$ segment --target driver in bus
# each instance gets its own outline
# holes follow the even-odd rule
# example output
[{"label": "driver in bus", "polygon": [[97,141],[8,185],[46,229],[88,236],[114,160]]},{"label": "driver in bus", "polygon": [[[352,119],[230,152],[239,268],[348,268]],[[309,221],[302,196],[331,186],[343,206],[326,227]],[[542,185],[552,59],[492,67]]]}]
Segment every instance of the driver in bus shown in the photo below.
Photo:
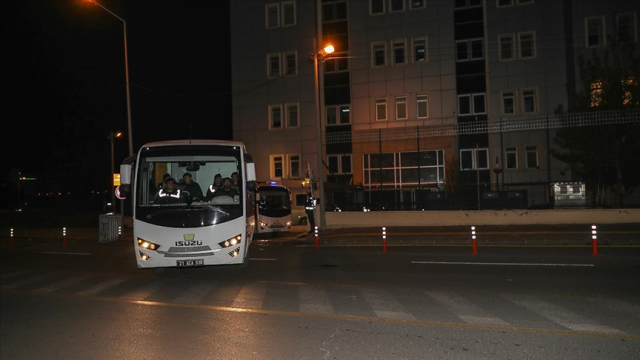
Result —
[{"label": "driver in bus", "polygon": [[180,202],[182,194],[181,190],[179,190],[177,185],[174,179],[169,177],[164,180],[162,188],[158,192],[152,204],[176,204]]}]

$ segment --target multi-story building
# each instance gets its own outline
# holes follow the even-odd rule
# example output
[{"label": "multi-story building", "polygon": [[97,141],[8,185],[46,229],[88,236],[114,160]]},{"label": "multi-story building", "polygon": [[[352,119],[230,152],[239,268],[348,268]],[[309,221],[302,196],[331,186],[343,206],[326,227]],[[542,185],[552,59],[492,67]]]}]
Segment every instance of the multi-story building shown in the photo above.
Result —
[{"label": "multi-story building", "polygon": [[[607,34],[618,33],[637,43],[637,5],[634,1],[546,0],[246,0],[230,2],[231,28],[233,139],[243,141],[255,159],[258,178],[280,182],[297,194],[293,205],[301,210],[309,179],[316,180],[321,174],[327,210],[363,203],[400,204],[402,209],[423,208],[429,203],[436,203],[442,189],[464,196],[459,208],[481,206],[481,194],[496,189],[529,189],[527,205],[549,203],[549,183],[573,180],[566,166],[549,155],[555,133],[555,110],[570,108],[569,89],[578,86],[578,56],[607,45]],[[321,50],[327,43],[336,49],[331,55]]]}]

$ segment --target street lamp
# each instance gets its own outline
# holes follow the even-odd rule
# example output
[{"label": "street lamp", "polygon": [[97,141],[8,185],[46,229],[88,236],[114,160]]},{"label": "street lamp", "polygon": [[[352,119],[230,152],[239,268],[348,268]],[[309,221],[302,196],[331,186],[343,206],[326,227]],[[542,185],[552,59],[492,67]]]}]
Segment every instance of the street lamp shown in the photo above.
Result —
[{"label": "street lamp", "polygon": [[111,131],[107,137],[110,141],[111,149],[111,171],[110,169],[111,175],[110,183],[111,193],[111,204],[114,215],[116,212],[115,193],[115,189],[113,189],[113,183],[115,175],[114,168],[114,143],[116,139],[122,137],[122,132],[118,131]]},{"label": "street lamp", "polygon": [[129,78],[128,59],[127,44],[127,40],[126,21],[122,18],[111,11],[99,3],[95,0],[84,0],[94,4],[100,7],[118,19],[123,22],[124,44],[125,70],[126,89],[127,111],[128,131],[129,153],[130,155],[134,153],[133,148],[132,132],[131,109],[130,99]]},{"label": "street lamp", "polygon": [[[316,97],[316,126],[317,148],[318,178],[319,200],[318,204],[320,224],[320,230],[325,230],[326,228],[325,212],[324,179],[323,171],[322,140],[321,126],[322,122],[321,109],[320,105],[321,101],[319,79],[319,74],[318,59],[322,60],[323,63],[326,59],[324,55],[333,53],[335,50],[331,44],[319,50],[315,51],[311,54],[314,64],[314,74]],[[317,49],[317,41],[314,37],[314,49]]]},{"label": "street lamp", "polygon": [[497,182],[496,188],[497,186],[496,191],[500,191],[500,181],[499,177],[500,173],[502,173],[503,170],[501,166],[498,161],[498,157],[496,157],[496,162],[493,170],[496,175],[496,184]]}]

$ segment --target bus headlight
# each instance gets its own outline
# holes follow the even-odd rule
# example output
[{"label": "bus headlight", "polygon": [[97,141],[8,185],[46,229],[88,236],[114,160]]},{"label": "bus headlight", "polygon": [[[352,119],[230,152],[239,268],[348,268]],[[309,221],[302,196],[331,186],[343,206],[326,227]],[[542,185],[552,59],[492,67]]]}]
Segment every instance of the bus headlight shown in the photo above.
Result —
[{"label": "bus headlight", "polygon": [[235,257],[238,256],[240,250],[241,249],[237,248],[236,249],[230,252],[229,254],[231,257]]},{"label": "bus headlight", "polygon": [[286,224],[287,227],[290,227],[292,223],[292,221],[287,221]]},{"label": "bus headlight", "polygon": [[219,243],[219,245],[221,248],[225,248],[233,246],[240,244],[242,236],[239,234],[235,236],[228,239],[224,241]]},{"label": "bus headlight", "polygon": [[259,223],[261,228],[265,228],[267,225],[267,223],[260,221]]},{"label": "bus headlight", "polygon": [[138,245],[138,246],[145,249],[154,250],[154,251],[158,249],[160,246],[156,244],[146,240],[139,238],[137,239]]},{"label": "bus headlight", "polygon": [[150,256],[147,254],[141,251],[139,251],[140,257],[140,259],[144,261],[148,261],[150,260]]}]

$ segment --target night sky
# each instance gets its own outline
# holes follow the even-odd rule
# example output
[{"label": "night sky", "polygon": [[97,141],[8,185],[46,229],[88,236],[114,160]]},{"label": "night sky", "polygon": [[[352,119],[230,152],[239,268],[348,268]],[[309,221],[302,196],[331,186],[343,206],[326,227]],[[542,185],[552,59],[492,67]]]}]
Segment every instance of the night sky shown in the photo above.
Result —
[{"label": "night sky", "polygon": [[[96,5],[80,0],[2,0],[0,4],[2,20],[2,140],[3,154],[0,176],[3,180],[12,179],[12,169],[20,169],[24,175],[36,177],[39,189],[46,191],[93,190],[107,189],[110,178],[110,142],[107,137],[111,130],[125,131],[122,141],[115,142],[115,168],[128,154],[123,22]],[[145,142],[185,138],[231,139],[231,110],[228,1],[100,0],[101,4],[126,21],[134,152]]]}]

